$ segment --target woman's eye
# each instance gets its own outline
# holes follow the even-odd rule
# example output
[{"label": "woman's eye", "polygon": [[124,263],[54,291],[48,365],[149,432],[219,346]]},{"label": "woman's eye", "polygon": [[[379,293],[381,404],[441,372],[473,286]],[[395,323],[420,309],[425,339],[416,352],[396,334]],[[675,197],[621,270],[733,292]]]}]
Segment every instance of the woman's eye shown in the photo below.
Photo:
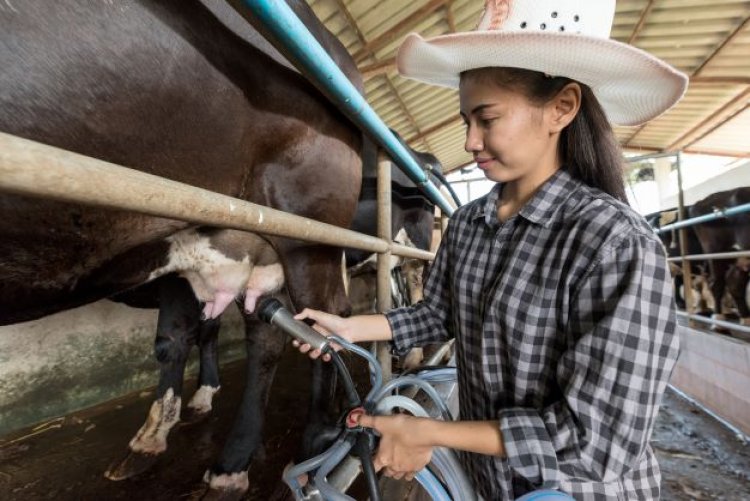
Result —
[{"label": "woman's eye", "polygon": [[496,119],[496,118],[492,117],[494,118],[484,118],[480,119],[480,124],[481,122],[482,126],[487,127],[491,125]]}]

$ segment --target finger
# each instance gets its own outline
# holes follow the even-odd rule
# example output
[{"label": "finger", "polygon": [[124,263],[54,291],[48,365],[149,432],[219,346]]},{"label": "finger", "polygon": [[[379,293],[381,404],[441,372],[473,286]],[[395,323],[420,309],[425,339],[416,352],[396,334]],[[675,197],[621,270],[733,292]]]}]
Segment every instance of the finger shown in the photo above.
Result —
[{"label": "finger", "polygon": [[303,345],[299,346],[299,351],[302,353],[306,353],[312,349],[311,345],[307,344],[301,344]]},{"label": "finger", "polygon": [[320,325],[321,324],[316,323],[314,324],[313,324],[312,328],[319,333],[326,336],[330,336],[331,332]]},{"label": "finger", "polygon": [[292,341],[292,345],[297,348],[300,346],[300,342],[298,340],[294,339]]},{"label": "finger", "polygon": [[294,319],[299,320],[303,320],[307,318],[309,318],[314,314],[312,309],[305,308],[300,312],[298,314],[294,315]]},{"label": "finger", "polygon": [[310,358],[316,359],[321,356],[321,351],[318,349],[313,349],[309,354]]},{"label": "finger", "polygon": [[322,360],[326,362],[330,362],[331,358],[331,355],[327,353],[323,355]]},{"label": "finger", "polygon": [[361,414],[358,421],[359,426],[367,428],[376,428],[376,416],[369,415],[365,414]]}]

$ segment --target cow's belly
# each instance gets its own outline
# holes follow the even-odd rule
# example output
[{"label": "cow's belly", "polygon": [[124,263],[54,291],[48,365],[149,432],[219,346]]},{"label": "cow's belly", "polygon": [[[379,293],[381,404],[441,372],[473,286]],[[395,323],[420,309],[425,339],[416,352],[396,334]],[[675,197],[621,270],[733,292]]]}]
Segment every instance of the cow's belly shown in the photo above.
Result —
[{"label": "cow's belly", "polygon": [[220,316],[231,302],[244,297],[244,307],[247,312],[254,312],[258,297],[277,292],[284,286],[284,277],[283,268],[277,255],[269,243],[255,234],[233,230],[221,230],[204,233],[194,229],[187,229],[167,238],[170,245],[166,264],[153,271],[149,276],[149,281],[169,273],[176,272],[188,280],[198,301],[204,304],[203,314],[205,318],[212,319]]}]

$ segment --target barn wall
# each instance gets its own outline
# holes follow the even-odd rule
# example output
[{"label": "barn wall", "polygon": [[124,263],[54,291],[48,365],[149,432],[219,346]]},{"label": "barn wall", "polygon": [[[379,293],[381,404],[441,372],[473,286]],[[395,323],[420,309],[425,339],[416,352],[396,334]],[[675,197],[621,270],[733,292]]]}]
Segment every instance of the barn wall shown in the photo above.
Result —
[{"label": "barn wall", "polygon": [[[721,174],[684,190],[685,205],[691,205],[714,193],[728,190],[743,186],[750,186],[750,162],[747,162]],[[662,208],[670,208],[677,207],[678,203],[676,194],[665,197],[662,201]]]},{"label": "barn wall", "polygon": [[[157,365],[153,355],[153,343],[158,311],[132,308],[108,301],[101,301],[91,305],[46,317],[40,320],[11,326],[0,327],[0,435],[16,429],[112,399],[125,394],[155,385],[157,381]],[[221,363],[244,355],[244,329],[240,315],[231,307],[223,317],[220,337]],[[196,372],[196,349],[194,351],[189,370]]]},{"label": "barn wall", "polygon": [[682,326],[680,330],[681,340],[681,353],[671,381],[673,385],[737,427],[750,436],[750,343],[723,335],[703,332]]}]

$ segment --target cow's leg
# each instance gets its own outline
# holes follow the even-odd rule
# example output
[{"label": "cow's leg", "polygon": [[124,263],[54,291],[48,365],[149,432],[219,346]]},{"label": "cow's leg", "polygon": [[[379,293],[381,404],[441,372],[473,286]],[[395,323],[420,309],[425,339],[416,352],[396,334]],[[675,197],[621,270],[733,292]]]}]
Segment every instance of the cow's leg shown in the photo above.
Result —
[{"label": "cow's leg", "polygon": [[[345,294],[339,266],[341,250],[326,246],[307,245],[285,247],[283,243],[279,248],[279,253],[285,266],[285,275],[291,298],[297,310],[307,307],[318,309],[344,316],[350,315],[351,309],[348,298]],[[312,388],[307,425],[303,434],[301,449],[295,457],[296,462],[313,457],[326,448],[334,441],[339,430],[335,425],[337,417],[333,397],[335,393],[336,373],[333,364],[316,361],[312,363]]]},{"label": "cow's leg", "polygon": [[727,271],[726,280],[727,290],[732,297],[736,305],[741,321],[742,325],[750,325],[750,310],[746,298],[746,293],[749,277],[748,272],[739,266],[734,265]]},{"label": "cow's leg", "polygon": [[155,400],[152,405],[145,422],[129,444],[129,450],[125,458],[113,464],[104,475],[111,480],[122,480],[138,474],[152,466],[167,447],[167,436],[172,427],[179,421],[184,371],[190,349],[196,340],[198,332],[200,307],[187,281],[177,276],[162,277],[159,289],[159,314],[155,346],[156,357],[160,364],[160,377]]},{"label": "cow's leg", "polygon": [[201,322],[198,338],[198,345],[200,356],[198,387],[190,401],[182,412],[181,421],[185,423],[195,423],[205,418],[211,412],[213,396],[220,390],[218,359],[218,335],[220,327],[220,319],[216,318]]},{"label": "cow's leg", "polygon": [[686,297],[683,297],[684,278],[682,274],[680,274],[673,277],[675,299],[676,305],[679,309],[686,310]]},{"label": "cow's leg", "polygon": [[[726,274],[731,263],[724,260],[712,260],[709,264],[711,273],[710,284],[711,290],[715,305],[712,317],[717,320],[726,320],[722,307],[723,299],[726,287]],[[728,333],[727,328],[716,326],[712,326],[712,330],[717,332]]]},{"label": "cow's leg", "polygon": [[258,320],[255,316],[245,313],[246,335],[245,340],[247,353],[246,364],[246,377],[242,399],[231,430],[218,460],[205,474],[204,481],[209,484],[203,500],[227,500],[240,499],[250,486],[247,471],[252,458],[262,445],[263,415],[278,362],[284,347],[285,335],[273,327]]}]

